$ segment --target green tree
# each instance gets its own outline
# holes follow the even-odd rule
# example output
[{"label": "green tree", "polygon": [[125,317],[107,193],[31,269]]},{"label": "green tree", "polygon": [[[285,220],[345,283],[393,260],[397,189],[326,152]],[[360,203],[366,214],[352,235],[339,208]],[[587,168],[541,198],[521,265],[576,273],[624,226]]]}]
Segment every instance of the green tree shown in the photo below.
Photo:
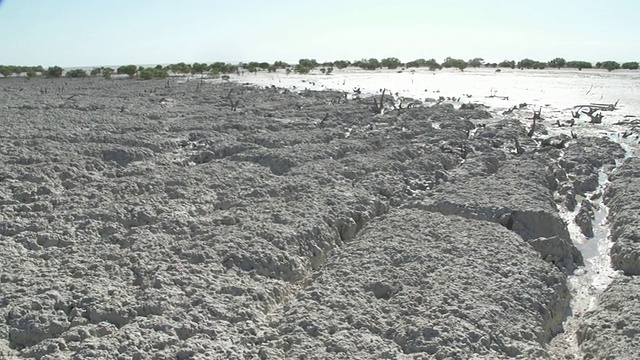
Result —
[{"label": "green tree", "polygon": [[102,75],[104,79],[110,79],[112,74],[113,74],[114,70],[113,68],[107,67],[102,69]]},{"label": "green tree", "polygon": [[579,70],[581,70],[584,68],[593,68],[593,64],[591,62],[583,61],[569,61],[566,63],[566,67],[571,68],[575,68]]},{"label": "green tree", "polygon": [[[310,72],[313,68],[311,67],[300,64],[297,64],[294,69],[297,73],[302,74],[309,74]],[[287,70],[287,74],[291,73],[290,72],[288,67]]]},{"label": "green tree", "polygon": [[468,65],[472,67],[477,68],[482,66],[484,62],[484,59],[482,58],[473,58],[468,61]]},{"label": "green tree", "polygon": [[401,66],[403,64],[402,63],[399,59],[394,57],[389,57],[391,58],[385,58],[380,61],[381,66],[385,67],[389,69],[395,69]]},{"label": "green tree", "polygon": [[511,60],[504,60],[498,64],[498,67],[506,68],[510,68],[514,69],[516,66],[516,65],[515,61]]},{"label": "green tree", "polygon": [[101,74],[102,72],[102,68],[95,68],[91,70],[90,75],[91,76],[97,76]]},{"label": "green tree", "polygon": [[139,76],[144,80],[148,80],[153,78],[155,76],[155,72],[153,68],[144,68],[138,72]]},{"label": "green tree", "polygon": [[13,71],[10,67],[6,66],[0,66],[0,74],[4,76],[5,77],[9,77],[13,72]]},{"label": "green tree", "polygon": [[139,69],[135,66],[137,65],[128,65],[124,66],[121,66],[117,68],[117,74],[123,74],[127,75],[131,78],[133,78],[138,70]]},{"label": "green tree", "polygon": [[26,73],[27,78],[30,78],[28,79],[35,77],[37,74],[33,68],[30,68]]},{"label": "green tree", "polygon": [[50,67],[44,72],[45,76],[49,77],[58,78],[62,76],[64,70],[61,67],[57,66],[52,66],[54,67]]},{"label": "green tree", "polygon": [[343,69],[348,67],[350,64],[350,62],[349,61],[341,60],[337,60],[333,62],[333,66],[334,66],[339,69]]},{"label": "green tree", "polygon": [[601,66],[602,68],[607,70],[610,72],[614,70],[620,69],[620,64],[614,61],[608,60],[610,61],[606,61],[602,62]]},{"label": "green tree", "polygon": [[623,69],[634,70],[640,69],[638,68],[640,67],[638,62],[626,62],[621,65],[622,70]]},{"label": "green tree", "polygon": [[468,66],[467,62],[461,59],[454,59],[450,57],[447,57],[443,63],[442,66],[446,68],[457,68],[461,71],[465,71],[463,70]]},{"label": "green tree", "polygon": [[558,57],[548,62],[548,66],[553,68],[557,68],[559,69],[566,66],[567,61],[563,58]]},{"label": "green tree", "polygon": [[66,72],[65,76],[71,78],[79,78],[86,77],[87,75],[86,71],[82,69],[74,69]]},{"label": "green tree", "polygon": [[299,59],[298,65],[299,65],[306,68],[313,69],[318,66],[316,59]]},{"label": "green tree", "polygon": [[286,62],[282,61],[275,61],[273,65],[275,67],[280,69],[284,69],[288,67],[289,66]]}]

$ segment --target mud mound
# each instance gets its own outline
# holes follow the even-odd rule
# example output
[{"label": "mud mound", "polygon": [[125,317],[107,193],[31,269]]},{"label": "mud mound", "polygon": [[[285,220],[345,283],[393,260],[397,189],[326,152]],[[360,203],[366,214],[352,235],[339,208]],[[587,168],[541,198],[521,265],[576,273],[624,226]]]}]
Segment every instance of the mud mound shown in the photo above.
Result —
[{"label": "mud mound", "polygon": [[[485,110],[459,110],[447,105],[391,110],[382,115],[372,112],[373,98],[350,100],[339,92],[295,92],[274,88],[262,89],[234,84],[204,85],[199,92],[194,82],[83,79],[79,80],[3,79],[0,86],[24,91],[0,91],[1,106],[0,168],[0,316],[0,356],[30,358],[172,358],[407,357],[430,354],[437,358],[480,356],[546,358],[545,343],[560,330],[569,299],[564,272],[579,264],[552,196],[559,180],[549,152],[540,152],[516,120],[492,121],[479,130],[474,121],[488,116]],[[515,150],[515,139],[527,149],[523,154]]]}]

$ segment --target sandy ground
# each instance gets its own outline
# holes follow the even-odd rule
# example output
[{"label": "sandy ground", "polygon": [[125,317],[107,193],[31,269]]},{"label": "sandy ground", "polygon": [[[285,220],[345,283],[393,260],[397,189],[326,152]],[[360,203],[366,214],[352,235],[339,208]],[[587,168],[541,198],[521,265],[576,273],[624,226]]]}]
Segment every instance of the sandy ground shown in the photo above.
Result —
[{"label": "sandy ground", "polygon": [[[294,91],[229,84],[207,84],[198,92],[194,81],[0,79],[0,154],[3,166],[0,175],[0,312],[5,320],[0,326],[0,356],[7,358],[63,359],[106,358],[123,359],[438,358],[606,358],[607,353],[633,356],[639,319],[627,289],[636,287],[637,245],[630,225],[639,214],[626,194],[638,186],[632,164],[620,164],[626,151],[609,137],[580,136],[578,140],[564,139],[540,123],[533,139],[527,136],[531,107],[525,107],[508,116],[476,104],[472,109],[458,109],[459,105],[423,103],[413,108],[394,109],[399,99],[386,98],[384,115],[373,112],[374,99],[338,91]],[[603,304],[571,328],[571,339],[559,341],[567,315],[571,315],[571,278],[587,268],[565,214],[576,210],[581,231],[598,223],[581,200],[599,191],[607,191],[602,206],[609,206],[615,254],[612,264],[622,272],[604,292]],[[603,170],[616,175],[606,190],[600,177]],[[613,328],[606,323],[613,315],[620,319]],[[516,152],[516,139],[525,152]]]}]

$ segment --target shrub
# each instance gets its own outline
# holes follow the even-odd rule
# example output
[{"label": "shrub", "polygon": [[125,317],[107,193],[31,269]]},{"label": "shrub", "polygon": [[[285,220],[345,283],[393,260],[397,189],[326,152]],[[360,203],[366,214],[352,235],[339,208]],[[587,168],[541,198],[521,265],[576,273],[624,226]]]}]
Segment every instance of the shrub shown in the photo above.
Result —
[{"label": "shrub", "polygon": [[498,64],[498,67],[506,68],[510,68],[514,69],[516,66],[516,65],[515,61],[511,60],[504,60]]},{"label": "shrub", "polygon": [[125,65],[127,66],[122,66],[118,67],[117,72],[119,74],[125,74],[129,76],[131,78],[133,78],[138,70],[138,68],[134,65]]},{"label": "shrub", "polygon": [[329,67],[328,67],[326,71],[326,75],[330,75],[333,71],[335,69],[331,66]]},{"label": "shrub", "polygon": [[[294,70],[298,73],[301,74],[309,74],[312,69],[312,67],[305,66],[301,64],[297,64],[299,65],[296,65]],[[287,71],[287,74],[291,73],[289,72],[291,71]],[[289,70],[288,68],[287,70]]]},{"label": "shrub", "polygon": [[318,64],[316,60],[314,59],[299,59],[298,65],[302,66],[302,67],[310,69],[310,70],[315,68]]},{"label": "shrub", "polygon": [[66,72],[65,76],[71,78],[79,78],[86,77],[87,75],[86,71],[82,69],[74,69]]},{"label": "shrub", "polygon": [[601,67],[604,69],[608,70],[610,72],[614,70],[620,69],[620,64],[614,61],[605,61],[601,63]]},{"label": "shrub", "polygon": [[401,66],[402,62],[398,59],[394,57],[389,57],[391,58],[385,58],[380,61],[381,66],[385,67],[389,69],[395,69]]},{"label": "shrub", "polygon": [[566,63],[566,67],[571,68],[578,68],[576,69],[581,70],[584,68],[593,68],[593,64],[591,62],[583,61],[569,61]]},{"label": "shrub", "polygon": [[338,60],[333,62],[333,66],[334,66],[339,69],[343,69],[348,67],[350,64],[350,62],[348,61],[342,60]]},{"label": "shrub", "polygon": [[44,72],[45,76],[49,77],[58,78],[63,75],[63,70],[61,67],[57,66],[52,66],[54,67],[50,67]]},{"label": "shrub", "polygon": [[183,62],[181,62],[177,64],[173,64],[169,65],[170,70],[174,73],[177,74],[189,74],[191,71],[191,65],[186,64]]},{"label": "shrub", "polygon": [[468,61],[468,65],[475,68],[481,67],[484,62],[484,59],[480,58],[473,58],[475,59],[471,59]]},{"label": "shrub", "polygon": [[152,68],[143,68],[143,69],[138,71],[138,75],[144,80],[148,80],[153,78],[154,76],[154,69]]},{"label": "shrub", "polygon": [[95,68],[91,70],[90,75],[91,76],[97,76],[101,74],[102,72],[102,68]]},{"label": "shrub", "polygon": [[110,79],[112,74],[113,74],[114,71],[115,70],[109,67],[108,67],[106,68],[102,68],[102,75],[104,79]]},{"label": "shrub", "polygon": [[622,69],[635,70],[639,69],[640,66],[638,62],[626,62],[621,65],[621,67]]},{"label": "shrub", "polygon": [[6,77],[10,76],[13,72],[13,70],[8,66],[0,66],[0,74]]},{"label": "shrub", "polygon": [[191,73],[194,74],[198,74],[196,73],[202,74],[205,72],[209,70],[209,66],[205,63],[200,63],[196,62],[191,65]]},{"label": "shrub", "polygon": [[369,58],[371,59],[363,59],[359,61],[354,62],[353,65],[361,68],[362,69],[369,70],[373,70],[377,69],[381,67],[381,65],[380,61],[374,58]]},{"label": "shrub", "polygon": [[565,66],[567,62],[565,62],[567,61],[563,58],[558,57],[548,62],[548,66],[553,68],[557,68],[559,69]]},{"label": "shrub", "polygon": [[449,68],[457,68],[461,71],[465,71],[463,70],[468,66],[467,62],[461,59],[454,59],[450,57],[447,57],[444,62],[443,61],[442,67]]},{"label": "shrub", "polygon": [[275,61],[273,65],[273,66],[277,68],[284,69],[290,66],[286,62],[280,61]]},{"label": "shrub", "polygon": [[35,70],[31,68],[27,70],[26,75],[28,79],[29,77],[29,79],[34,77],[38,74],[34,71]]}]

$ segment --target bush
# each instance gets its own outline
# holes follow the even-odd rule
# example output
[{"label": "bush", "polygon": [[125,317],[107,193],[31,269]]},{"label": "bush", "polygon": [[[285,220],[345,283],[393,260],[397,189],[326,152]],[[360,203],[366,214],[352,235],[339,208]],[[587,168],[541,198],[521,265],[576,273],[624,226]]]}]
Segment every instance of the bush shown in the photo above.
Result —
[{"label": "bush", "polygon": [[95,68],[91,70],[90,75],[91,76],[97,76],[101,74],[102,72],[102,68]]},{"label": "bush", "polygon": [[449,68],[457,68],[461,71],[465,71],[463,70],[468,66],[467,62],[461,59],[454,59],[450,57],[447,57],[444,62],[443,61],[442,67]]},{"label": "bush", "polygon": [[183,62],[181,62],[177,64],[173,64],[169,65],[170,70],[174,73],[177,74],[187,74],[191,73],[191,65],[186,64]]},{"label": "bush", "polygon": [[142,69],[138,71],[139,76],[144,80],[149,80],[155,78],[164,78],[168,77],[168,71],[161,66],[158,68],[159,67],[151,68],[142,68]]},{"label": "bush", "polygon": [[299,66],[310,69],[313,69],[319,65],[315,59],[300,59],[298,63]]},{"label": "bush", "polygon": [[639,69],[640,66],[638,62],[626,62],[621,65],[621,67],[622,69],[635,70]]},{"label": "bush", "polygon": [[13,72],[13,70],[8,66],[0,66],[0,74],[4,76],[5,77],[9,77]]},{"label": "bush", "polygon": [[505,68],[510,68],[514,69],[516,66],[516,65],[515,61],[511,60],[504,60],[498,64],[498,67]]},{"label": "bush", "polygon": [[275,67],[280,69],[284,69],[290,66],[286,62],[280,61],[275,61],[273,65]]},{"label": "bush", "polygon": [[565,66],[567,62],[566,61],[564,58],[560,58],[558,57],[548,62],[548,66],[553,68],[557,68],[559,69]]},{"label": "bush", "polygon": [[118,67],[117,72],[119,74],[125,74],[129,76],[131,78],[133,78],[138,70],[138,68],[134,65],[125,65],[127,66],[122,66]]},{"label": "bush", "polygon": [[348,61],[342,60],[338,60],[333,62],[333,66],[334,66],[339,69],[343,69],[348,67],[350,64],[350,62]]},{"label": "bush", "polygon": [[65,76],[71,78],[82,78],[87,76],[87,74],[85,70],[81,69],[74,69],[66,72]]},{"label": "bush", "polygon": [[362,68],[360,69],[371,70],[375,70],[381,67],[382,66],[379,60],[378,60],[374,58],[369,58],[371,59],[363,59],[359,61],[354,62],[353,65]]},{"label": "bush", "polygon": [[114,71],[115,70],[109,67],[108,67],[106,68],[102,68],[102,75],[104,79],[110,79],[112,74],[113,74]]},{"label": "bush", "polygon": [[191,73],[194,74],[203,74],[203,73],[208,71],[209,70],[209,66],[205,63],[200,63],[196,62],[191,65]]},{"label": "bush", "polygon": [[[309,74],[312,69],[314,68],[306,66],[299,64],[297,65],[296,65],[294,70],[298,73],[301,74]],[[287,70],[287,74],[291,73],[290,72],[288,68]]]},{"label": "bush", "polygon": [[63,73],[63,69],[61,67],[57,66],[52,66],[54,67],[50,67],[44,72],[45,76],[50,77],[57,78],[61,77]]},{"label": "bush", "polygon": [[610,72],[614,70],[620,69],[620,64],[614,61],[605,61],[601,63],[601,68],[608,70]]},{"label": "bush", "polygon": [[154,69],[150,68],[141,68],[143,69],[139,69],[138,72],[139,77],[143,79],[144,80],[148,80],[153,78],[154,76]]},{"label": "bush", "polygon": [[468,65],[475,68],[481,67],[484,62],[484,59],[480,58],[473,58],[475,59],[471,59],[468,61]]},{"label": "bush", "polygon": [[389,57],[391,58],[385,58],[380,61],[380,64],[384,67],[385,67],[389,69],[395,69],[401,66],[402,62],[398,59],[394,57]]},{"label": "bush", "polygon": [[575,68],[579,70],[581,70],[584,68],[586,69],[593,68],[593,64],[591,62],[583,61],[569,61],[566,63],[566,67],[571,68]]}]

